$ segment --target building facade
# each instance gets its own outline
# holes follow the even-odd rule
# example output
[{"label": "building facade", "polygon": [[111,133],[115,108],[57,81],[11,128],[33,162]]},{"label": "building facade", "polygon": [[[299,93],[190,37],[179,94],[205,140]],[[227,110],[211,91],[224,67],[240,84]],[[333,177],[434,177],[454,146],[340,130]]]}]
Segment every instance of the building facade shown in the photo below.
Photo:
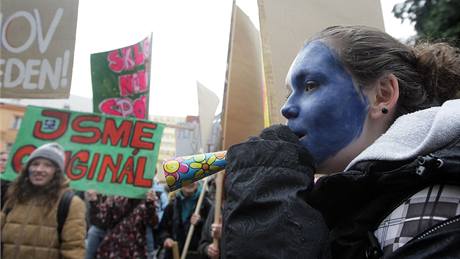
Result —
[{"label": "building facade", "polygon": [[158,181],[165,182],[165,179],[162,172],[162,163],[166,160],[175,157],[176,153],[176,129],[174,126],[184,122],[185,118],[184,117],[164,116],[156,116],[154,115],[149,117],[150,120],[156,122],[163,123],[167,125],[164,130],[159,151],[156,168]]},{"label": "building facade", "polygon": [[12,104],[0,103],[0,151],[9,151],[14,143],[22,121],[26,108],[25,106],[21,105]]}]

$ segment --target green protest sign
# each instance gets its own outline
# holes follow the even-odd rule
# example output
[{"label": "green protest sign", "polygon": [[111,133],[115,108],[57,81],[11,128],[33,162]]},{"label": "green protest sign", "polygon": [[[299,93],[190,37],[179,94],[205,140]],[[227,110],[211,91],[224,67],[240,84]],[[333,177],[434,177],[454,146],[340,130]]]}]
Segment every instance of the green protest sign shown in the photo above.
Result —
[{"label": "green protest sign", "polygon": [[143,119],[148,118],[149,89],[149,85],[151,57],[151,38],[149,37],[134,45],[110,51],[92,54],[91,57],[91,71],[93,91],[93,112],[126,117],[133,117]]},{"label": "green protest sign", "polygon": [[143,198],[148,190],[152,185],[164,124],[143,120],[96,114],[29,106],[26,112],[19,132],[11,151],[5,172],[1,175],[1,179],[14,180],[21,169],[30,153],[37,147],[50,142],[57,142],[65,148],[66,160],[65,174],[71,181],[71,187],[78,190],[87,190],[92,189],[108,195],[120,195],[133,198]]}]

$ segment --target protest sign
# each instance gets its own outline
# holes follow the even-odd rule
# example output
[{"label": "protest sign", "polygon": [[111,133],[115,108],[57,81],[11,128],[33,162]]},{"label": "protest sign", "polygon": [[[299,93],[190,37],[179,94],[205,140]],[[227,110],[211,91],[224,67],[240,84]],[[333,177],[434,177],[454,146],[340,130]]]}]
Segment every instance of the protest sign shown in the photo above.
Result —
[{"label": "protest sign", "polygon": [[199,82],[197,82],[198,97],[199,111],[199,118],[201,137],[202,150],[208,152],[212,151],[210,149],[211,144],[210,141],[215,115],[216,110],[219,103],[219,99],[217,95]]},{"label": "protest sign", "polygon": [[91,71],[93,91],[93,111],[105,114],[126,117],[134,117],[144,119],[148,119],[149,87],[150,66],[151,60],[151,36],[134,45],[106,52],[97,53],[91,55]]},{"label": "protest sign", "polygon": [[68,98],[71,85],[78,7],[78,0],[43,0],[39,1],[19,0],[2,0],[0,7],[0,98]]},{"label": "protest sign", "polygon": [[262,92],[262,87],[264,86],[263,67],[261,63],[262,57],[260,47],[260,39],[259,32],[250,19],[235,3],[233,7],[231,33],[229,49],[227,60],[228,67],[223,105],[222,130],[223,134],[222,139],[222,145],[224,149],[228,149],[232,145],[245,141],[248,137],[258,135],[260,131],[264,128],[264,114]]},{"label": "protest sign", "polygon": [[103,115],[29,106],[26,112],[16,140],[11,150],[5,173],[1,175],[1,179],[13,180],[20,171],[29,154],[37,147],[45,143],[56,142],[64,147],[66,155],[65,173],[71,181],[71,187],[78,190],[86,190],[93,189],[108,195],[120,195],[135,198],[143,198],[148,190],[152,185],[162,133],[165,125],[149,121]]}]

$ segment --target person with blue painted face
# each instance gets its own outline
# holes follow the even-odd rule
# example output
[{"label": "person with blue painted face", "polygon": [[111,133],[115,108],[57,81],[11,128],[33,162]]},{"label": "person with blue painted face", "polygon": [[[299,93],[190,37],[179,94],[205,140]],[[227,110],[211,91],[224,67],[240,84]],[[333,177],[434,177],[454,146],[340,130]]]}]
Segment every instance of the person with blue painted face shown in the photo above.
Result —
[{"label": "person with blue painted face", "polygon": [[[226,202],[223,213],[222,258],[454,258],[460,256],[460,117],[460,91],[460,50],[446,43],[422,44],[413,47],[401,43],[384,32],[364,26],[335,26],[326,29],[313,36],[304,46],[293,61],[286,78],[286,84],[290,93],[280,113],[287,119],[287,125],[274,125],[263,130],[259,136],[233,146],[228,149],[225,185]],[[315,174],[324,175],[315,182]]]}]

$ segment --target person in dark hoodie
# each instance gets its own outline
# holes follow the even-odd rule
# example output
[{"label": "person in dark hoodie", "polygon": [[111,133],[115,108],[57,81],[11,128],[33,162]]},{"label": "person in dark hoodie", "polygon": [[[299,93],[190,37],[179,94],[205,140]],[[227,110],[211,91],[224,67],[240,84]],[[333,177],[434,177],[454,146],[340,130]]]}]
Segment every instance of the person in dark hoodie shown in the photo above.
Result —
[{"label": "person in dark hoodie", "polygon": [[169,203],[165,210],[159,226],[159,242],[163,245],[161,253],[164,254],[164,258],[172,258],[172,242],[175,241],[178,243],[179,251],[182,253],[188,232],[192,223],[194,226],[194,231],[188,249],[187,258],[191,259],[196,258],[202,258],[198,251],[197,251],[201,235],[203,225],[203,221],[207,218],[211,205],[207,199],[203,199],[199,213],[199,215],[194,213],[202,188],[201,183],[195,182],[181,188],[181,190],[176,193],[176,196],[173,201]]},{"label": "person in dark hoodie", "polygon": [[[460,252],[460,102],[457,98],[460,88],[460,50],[445,43],[421,44],[412,47],[401,43],[384,32],[364,26],[334,26],[325,29],[312,37],[299,52],[292,64],[286,79],[290,94],[281,110],[282,115],[287,119],[287,125],[275,125],[263,130],[259,136],[233,146],[228,149],[225,185],[226,202],[223,210],[222,258],[460,258]],[[326,174],[314,183],[314,174]]]}]

